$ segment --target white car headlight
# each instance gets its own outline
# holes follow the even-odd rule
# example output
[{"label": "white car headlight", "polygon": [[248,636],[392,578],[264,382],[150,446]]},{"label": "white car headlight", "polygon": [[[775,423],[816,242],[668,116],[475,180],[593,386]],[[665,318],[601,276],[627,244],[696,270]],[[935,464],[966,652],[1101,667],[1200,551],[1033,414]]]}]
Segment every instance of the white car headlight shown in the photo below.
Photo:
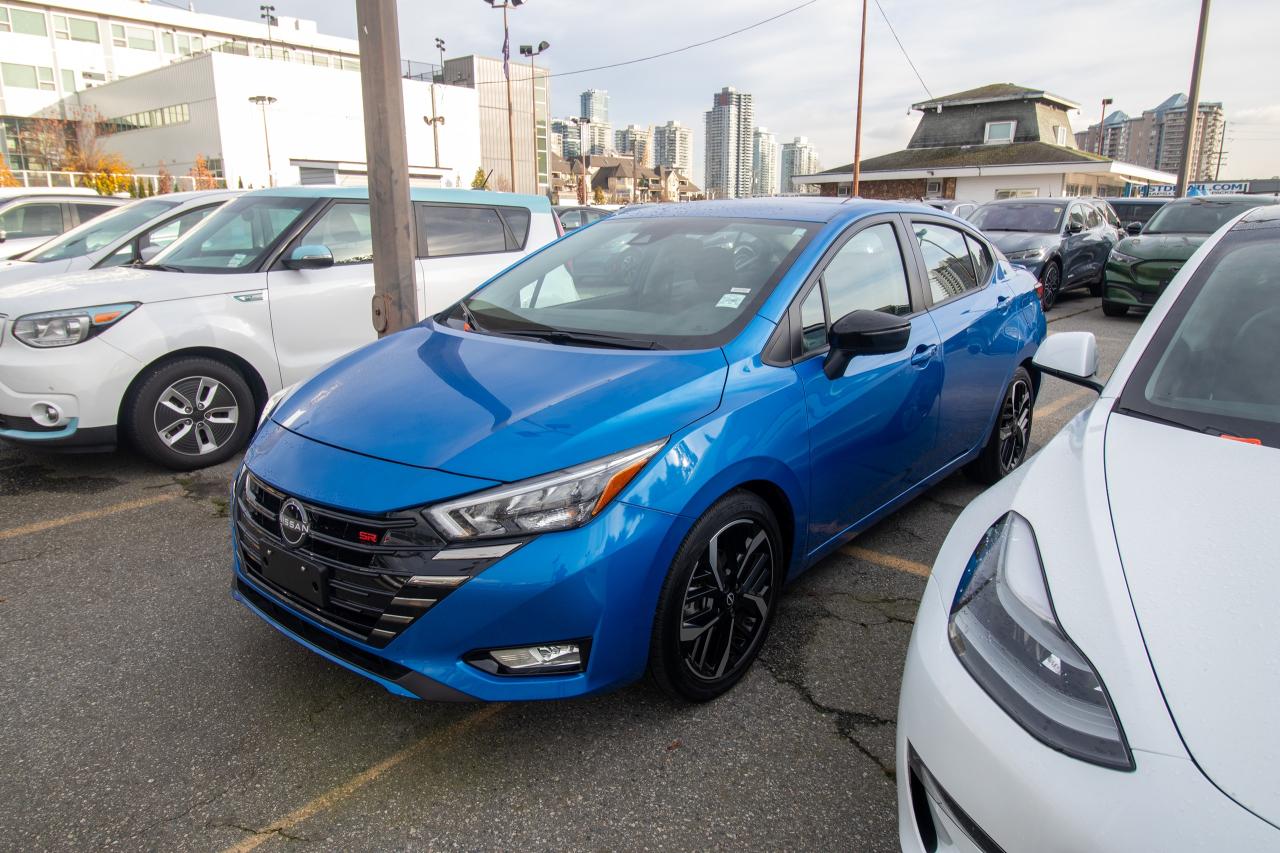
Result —
[{"label": "white car headlight", "polygon": [[297,382],[285,387],[274,393],[269,397],[264,405],[258,424],[259,429],[264,424],[276,408],[288,398],[303,383]]},{"label": "white car headlight", "polygon": [[134,310],[140,303],[121,303],[31,314],[20,317],[13,324],[12,334],[15,338],[32,347],[47,348],[74,345],[98,334],[113,325]]},{"label": "white car headlight", "polygon": [[1022,516],[1011,511],[989,528],[971,558],[957,590],[948,625],[950,643],[963,666],[999,706],[1032,735],[1052,748],[1077,758],[1113,769],[1130,770],[1135,766],[1120,725],[1102,681],[1086,657],[1065,634],[1053,610],[1033,529]]},{"label": "white car headlight", "polygon": [[1011,261],[1023,261],[1038,260],[1044,257],[1047,253],[1046,247],[1036,247],[1033,248],[1006,253],[1006,257]]},{"label": "white car headlight", "polygon": [[456,540],[525,535],[575,528],[591,520],[629,483],[667,442],[663,440],[549,474],[478,493],[427,508],[424,512],[432,523],[451,540]]}]

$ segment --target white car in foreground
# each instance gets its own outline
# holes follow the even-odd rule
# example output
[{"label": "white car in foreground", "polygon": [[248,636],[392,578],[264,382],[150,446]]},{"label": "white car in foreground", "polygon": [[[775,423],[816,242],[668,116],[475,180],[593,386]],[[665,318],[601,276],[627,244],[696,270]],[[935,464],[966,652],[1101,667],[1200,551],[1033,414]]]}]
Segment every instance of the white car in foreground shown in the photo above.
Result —
[{"label": "white car in foreground", "polygon": [[[366,188],[298,187],[248,192],[228,202],[145,264],[65,273],[9,284],[0,279],[0,438],[43,448],[110,449],[122,437],[155,462],[181,471],[215,464],[229,458],[249,440],[269,396],[376,338],[371,317],[373,286],[373,237]],[[559,230],[546,197],[461,190],[412,188],[416,238],[415,285],[419,316],[437,313],[513,262],[557,238]]]},{"label": "white car in foreground", "polygon": [[[1020,469],[973,501],[958,518],[937,559],[915,622],[902,688],[896,734],[900,841],[905,851],[1280,851],[1280,690],[1279,567],[1275,557],[1280,511],[1280,207],[1252,210],[1218,233],[1190,259],[1148,316],[1097,401]],[[1035,361],[1047,373],[1087,383],[1097,367],[1092,335],[1066,332],[1046,339]]]}]

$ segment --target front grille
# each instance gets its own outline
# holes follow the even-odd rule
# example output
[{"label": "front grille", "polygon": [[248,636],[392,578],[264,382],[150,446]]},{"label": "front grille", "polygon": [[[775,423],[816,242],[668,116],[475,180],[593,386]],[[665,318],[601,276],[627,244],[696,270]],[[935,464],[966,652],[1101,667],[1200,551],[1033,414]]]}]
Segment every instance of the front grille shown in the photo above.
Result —
[{"label": "front grille", "polygon": [[[377,647],[384,646],[471,575],[449,561],[430,561],[446,544],[416,513],[402,512],[379,516],[358,516],[299,500],[310,521],[310,531],[297,546],[289,546],[282,537],[279,522],[280,507],[290,496],[246,471],[237,486],[234,512],[242,567],[254,582],[280,600],[344,634]],[[323,606],[302,598],[269,580],[264,571],[266,559],[275,551],[281,551],[325,572],[327,592]],[[428,578],[427,582],[411,580],[416,576]]]},{"label": "front grille", "polygon": [[1160,288],[1171,280],[1186,262],[1185,260],[1174,260],[1172,261],[1147,261],[1136,264],[1132,267],[1131,274],[1136,285],[1147,288]]}]

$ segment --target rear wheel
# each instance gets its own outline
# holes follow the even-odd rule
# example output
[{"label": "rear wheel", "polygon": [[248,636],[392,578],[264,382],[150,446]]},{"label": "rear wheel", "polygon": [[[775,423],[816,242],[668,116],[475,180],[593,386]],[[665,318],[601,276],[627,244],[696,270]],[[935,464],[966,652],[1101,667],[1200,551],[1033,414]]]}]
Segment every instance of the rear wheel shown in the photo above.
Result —
[{"label": "rear wheel", "polygon": [[243,447],[252,434],[256,420],[256,405],[250,388],[238,370],[220,361],[204,357],[189,357],[156,365],[141,378],[125,404],[123,423],[135,447],[152,461],[175,470],[191,470],[217,464],[229,458]]},{"label": "rear wheel", "polygon": [[1129,306],[1124,304],[1104,301],[1102,304],[1102,309],[1105,316],[1112,317],[1121,317],[1127,314]]},{"label": "rear wheel", "polygon": [[758,655],[771,624],[783,577],[785,561],[780,530],[766,501],[749,491],[734,491],[717,501],[695,524],[678,551],[661,591],[651,639],[650,672],[657,683],[671,695],[690,702],[708,701],[731,689],[744,675]]},{"label": "rear wheel", "polygon": [[988,485],[995,483],[1016,469],[1024,460],[1029,449],[1034,405],[1034,392],[1030,375],[1025,368],[1019,366],[1007,387],[996,422],[979,456],[966,467],[966,471],[973,479]]},{"label": "rear wheel", "polygon": [[1061,287],[1061,271],[1057,261],[1051,261],[1045,265],[1041,275],[1042,294],[1041,299],[1043,311],[1048,312],[1056,303]]}]

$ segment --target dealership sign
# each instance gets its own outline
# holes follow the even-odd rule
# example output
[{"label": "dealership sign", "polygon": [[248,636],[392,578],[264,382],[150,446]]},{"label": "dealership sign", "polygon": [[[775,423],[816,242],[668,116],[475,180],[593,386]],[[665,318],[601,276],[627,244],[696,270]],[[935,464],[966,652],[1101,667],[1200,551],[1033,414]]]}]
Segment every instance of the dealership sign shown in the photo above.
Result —
[{"label": "dealership sign", "polygon": [[[1190,184],[1187,191],[1187,196],[1196,196],[1214,194],[1241,194],[1249,192],[1249,182],[1201,182]],[[1142,189],[1142,195],[1148,197],[1175,197],[1175,188],[1171,185],[1150,185]]]}]

